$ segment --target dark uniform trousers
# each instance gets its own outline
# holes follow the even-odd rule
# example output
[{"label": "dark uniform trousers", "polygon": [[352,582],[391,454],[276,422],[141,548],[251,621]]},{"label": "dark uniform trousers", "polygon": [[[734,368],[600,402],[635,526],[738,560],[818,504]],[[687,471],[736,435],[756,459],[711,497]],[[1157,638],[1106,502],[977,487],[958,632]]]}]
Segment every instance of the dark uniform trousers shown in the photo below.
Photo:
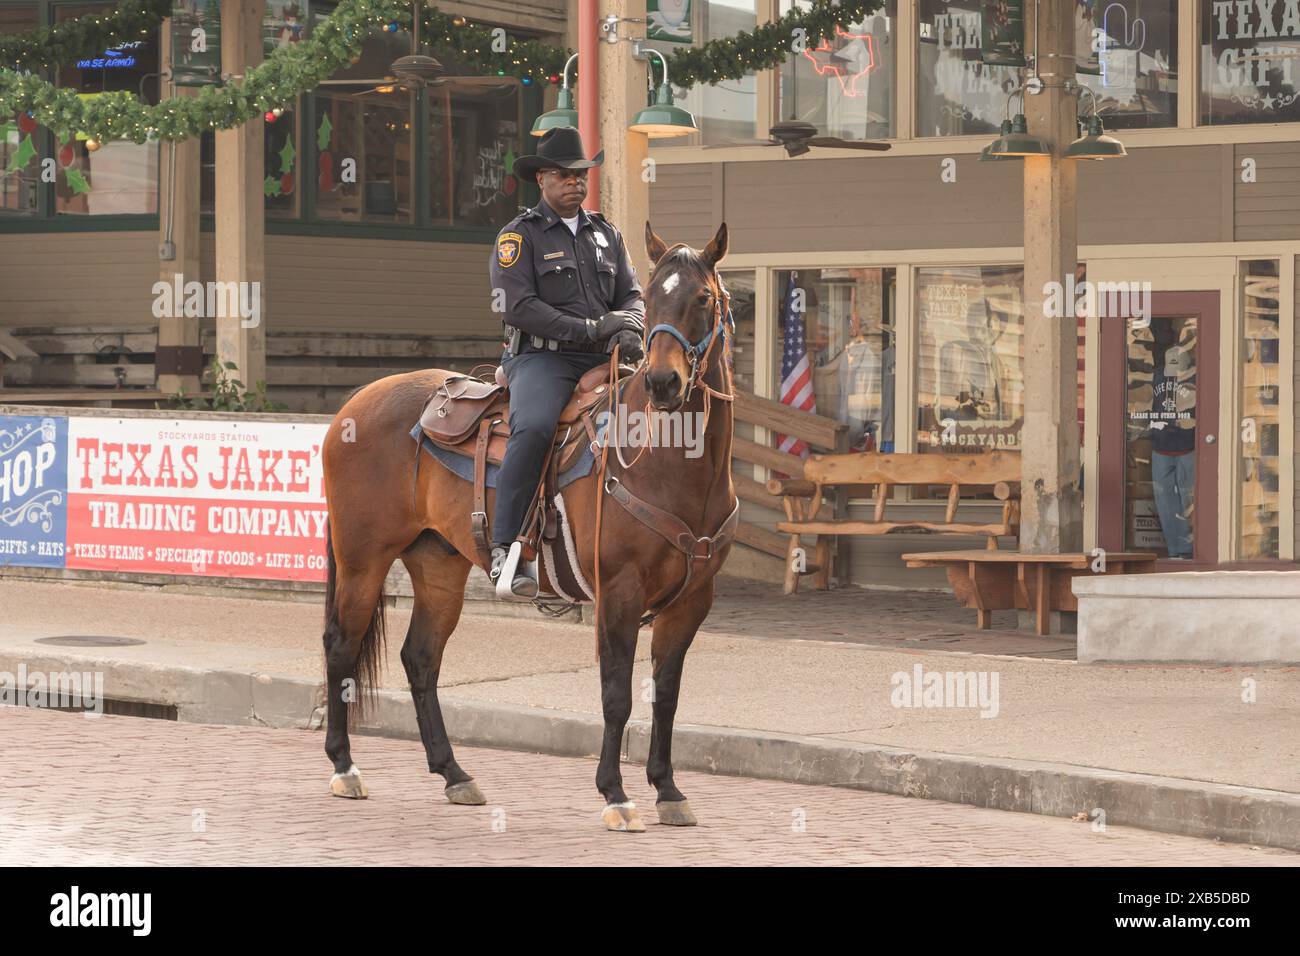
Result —
[{"label": "dark uniform trousers", "polygon": [[529,351],[507,359],[503,364],[511,395],[509,419],[510,435],[498,478],[492,529],[492,545],[507,547],[522,530],[522,524],[540,479],[545,458],[554,438],[558,420],[581,376],[593,367],[607,363],[609,357],[603,354],[554,351]]},{"label": "dark uniform trousers", "polygon": [[559,417],[582,373],[608,361],[607,343],[591,341],[588,323],[611,311],[622,311],[644,321],[642,293],[621,234],[601,214],[579,209],[576,233],[544,202],[523,212],[502,229],[489,262],[492,288],[504,294],[504,325],[520,332],[517,354],[507,353],[502,365],[510,387],[510,438],[498,478],[491,536],[493,546],[508,546],[522,530],[522,521],[535,493]]}]

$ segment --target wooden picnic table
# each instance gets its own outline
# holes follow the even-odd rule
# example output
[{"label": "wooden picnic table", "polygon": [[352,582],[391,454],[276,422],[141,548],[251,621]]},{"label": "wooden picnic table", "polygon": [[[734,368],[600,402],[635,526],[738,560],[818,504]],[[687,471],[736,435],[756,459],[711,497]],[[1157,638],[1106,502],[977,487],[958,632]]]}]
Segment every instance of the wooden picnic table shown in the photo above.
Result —
[{"label": "wooden picnic table", "polygon": [[944,567],[957,600],[964,606],[976,609],[979,629],[991,627],[991,611],[1016,608],[1035,611],[1036,634],[1049,634],[1051,611],[1077,612],[1078,605],[1071,586],[1071,579],[1078,575],[1148,573],[1154,569],[1156,554],[1137,552],[1104,552],[1104,570],[1093,570],[1100,558],[1087,553],[1047,554],[1023,554],[1012,551],[988,550],[956,550],[903,554],[908,567]]}]

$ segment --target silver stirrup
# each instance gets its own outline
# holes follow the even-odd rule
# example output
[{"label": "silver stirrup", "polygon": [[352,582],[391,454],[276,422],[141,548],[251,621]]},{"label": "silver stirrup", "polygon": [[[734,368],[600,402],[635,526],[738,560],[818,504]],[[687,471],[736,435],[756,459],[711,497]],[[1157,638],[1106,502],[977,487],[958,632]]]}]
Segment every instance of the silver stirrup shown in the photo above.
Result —
[{"label": "silver stirrup", "polygon": [[[510,601],[530,601],[538,594],[537,561],[522,561],[522,543],[517,541],[512,543],[496,583],[496,595],[498,599]],[[517,593],[513,587],[515,578],[521,575],[530,579],[531,587],[526,594]]]}]

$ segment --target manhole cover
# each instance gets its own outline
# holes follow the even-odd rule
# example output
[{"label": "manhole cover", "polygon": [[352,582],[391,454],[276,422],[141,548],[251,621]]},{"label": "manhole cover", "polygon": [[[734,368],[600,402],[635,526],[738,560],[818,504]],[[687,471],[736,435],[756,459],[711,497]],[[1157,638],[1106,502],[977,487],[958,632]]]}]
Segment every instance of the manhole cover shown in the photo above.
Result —
[{"label": "manhole cover", "polygon": [[58,636],[36,639],[36,643],[60,646],[89,646],[100,647],[140,645],[147,642],[139,639],[115,636],[90,636],[75,635],[71,636]]}]

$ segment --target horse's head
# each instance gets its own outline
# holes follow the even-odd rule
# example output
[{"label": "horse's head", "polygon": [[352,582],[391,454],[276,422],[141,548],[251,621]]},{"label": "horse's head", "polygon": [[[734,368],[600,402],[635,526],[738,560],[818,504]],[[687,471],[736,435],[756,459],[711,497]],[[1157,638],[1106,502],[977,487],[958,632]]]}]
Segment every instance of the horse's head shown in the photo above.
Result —
[{"label": "horse's head", "polygon": [[669,248],[646,222],[646,246],[653,270],[644,293],[648,330],[645,372],[651,403],[657,410],[672,411],[680,407],[685,401],[701,363],[716,345],[716,361],[722,362],[723,323],[728,319],[725,291],[715,268],[727,253],[728,235],[725,222],[702,252],[681,243]]}]

